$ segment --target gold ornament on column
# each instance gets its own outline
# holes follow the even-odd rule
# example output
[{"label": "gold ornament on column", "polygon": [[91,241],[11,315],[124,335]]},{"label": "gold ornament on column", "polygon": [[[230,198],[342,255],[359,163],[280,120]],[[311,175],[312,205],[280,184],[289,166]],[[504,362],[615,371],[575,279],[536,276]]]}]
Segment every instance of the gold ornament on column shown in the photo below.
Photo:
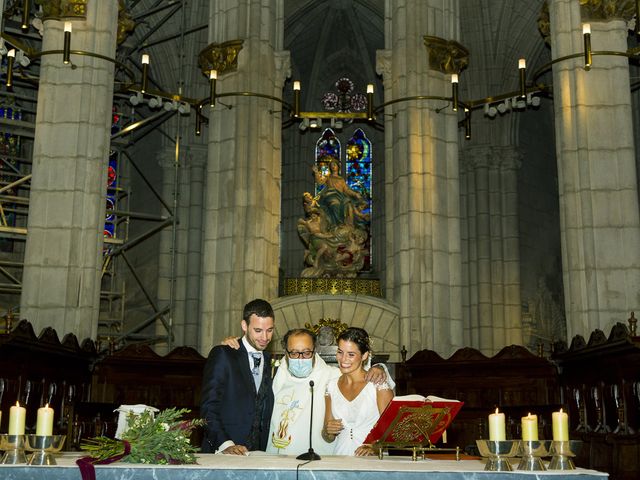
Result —
[{"label": "gold ornament on column", "polygon": [[423,36],[424,43],[427,48],[429,61],[429,69],[437,71],[449,75],[454,74],[458,74],[469,65],[469,52],[464,46],[453,40],[446,40],[438,37],[430,36]]},{"label": "gold ornament on column", "polygon": [[117,43],[120,44],[125,40],[129,33],[133,31],[136,25],[127,8],[124,0],[119,0],[118,13],[118,22],[117,39]]},{"label": "gold ornament on column", "polygon": [[583,22],[594,21],[606,21],[623,18],[627,22],[636,14],[636,0],[620,0],[614,1],[592,0],[580,0],[581,17]]},{"label": "gold ornament on column", "polygon": [[457,113],[458,107],[458,91],[459,73],[468,66],[469,60],[469,51],[463,46],[457,42],[452,40],[446,40],[438,37],[430,36],[423,36],[424,43],[427,48],[429,61],[429,68],[447,75],[451,75],[452,101],[452,110]]},{"label": "gold ornament on column", "polygon": [[243,47],[243,40],[233,40],[218,44],[213,43],[204,48],[199,54],[198,59],[199,66],[202,72],[209,78],[212,70],[216,70],[216,76],[228,72],[237,70],[238,53]]},{"label": "gold ornament on column", "polygon": [[43,20],[51,19],[72,18],[79,18],[86,19],[86,11],[88,0],[35,0],[35,3],[42,6],[43,16]]}]

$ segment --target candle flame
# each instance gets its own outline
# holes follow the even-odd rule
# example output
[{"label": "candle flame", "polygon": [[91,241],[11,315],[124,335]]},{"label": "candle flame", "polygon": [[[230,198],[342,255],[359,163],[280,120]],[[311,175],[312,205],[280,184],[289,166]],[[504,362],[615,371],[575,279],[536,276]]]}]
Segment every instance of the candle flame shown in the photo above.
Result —
[{"label": "candle flame", "polygon": [[19,401],[16,401],[16,406],[19,407],[20,406]]},{"label": "candle flame", "polygon": [[49,404],[47,403],[45,406],[45,408],[49,409],[47,408],[49,408]]},{"label": "candle flame", "polygon": [[563,409],[561,407],[559,412],[562,413],[563,413]]},{"label": "candle flame", "polygon": [[495,413],[498,414],[499,413],[499,409],[497,408],[496,407]]}]

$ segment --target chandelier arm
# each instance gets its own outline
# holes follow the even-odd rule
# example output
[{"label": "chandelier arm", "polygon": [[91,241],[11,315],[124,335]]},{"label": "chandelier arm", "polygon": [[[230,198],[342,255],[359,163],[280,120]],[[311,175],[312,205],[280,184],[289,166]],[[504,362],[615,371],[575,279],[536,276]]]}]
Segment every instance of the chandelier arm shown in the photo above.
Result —
[{"label": "chandelier arm", "polygon": [[[581,52],[580,53],[576,53],[557,58],[543,65],[536,70],[533,75],[533,82],[536,83],[538,78],[543,74],[550,70],[553,65],[564,61],[576,58],[583,58],[585,53]],[[593,56],[621,56],[629,58],[629,59],[636,55],[633,49],[625,52],[617,51],[592,51],[591,54]]]},{"label": "chandelier arm", "polygon": [[[112,63],[118,67],[125,71],[125,73],[129,78],[134,79],[135,75],[126,65],[113,58],[103,55],[92,52],[85,51],[79,50],[70,50],[70,53],[75,55],[86,56],[101,59]],[[44,51],[36,52],[28,56],[34,60],[47,55],[52,55],[54,54],[63,55],[64,50],[48,50]]]},{"label": "chandelier arm", "polygon": [[[451,102],[453,97],[436,96],[428,95],[419,95],[417,96],[404,97],[388,101],[375,108],[373,112],[375,114],[382,112],[384,108],[393,104],[410,101],[417,100],[441,100]],[[463,102],[459,102],[459,104],[464,106]]]},{"label": "chandelier arm", "polygon": [[[250,92],[228,92],[216,94],[216,99],[222,97],[242,96],[251,97],[259,97],[275,101],[283,105],[283,106],[291,115],[294,109],[289,103],[280,98],[265,94]],[[208,117],[202,113],[202,108],[209,103],[211,97],[207,97],[200,100],[194,100],[190,102],[197,110],[199,115],[208,123],[209,117]]]}]

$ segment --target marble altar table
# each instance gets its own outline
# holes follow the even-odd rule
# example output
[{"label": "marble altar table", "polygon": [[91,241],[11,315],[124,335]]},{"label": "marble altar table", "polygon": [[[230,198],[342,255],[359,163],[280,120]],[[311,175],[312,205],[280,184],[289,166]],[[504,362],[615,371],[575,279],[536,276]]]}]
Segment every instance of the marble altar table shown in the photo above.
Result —
[{"label": "marble altar table", "polygon": [[[580,469],[557,472],[550,471],[538,472],[484,472],[484,460],[441,460],[425,459],[414,462],[408,457],[386,457],[381,460],[376,457],[323,456],[322,460],[307,463],[288,456],[263,455],[238,456],[206,454],[198,456],[198,465],[148,465],[117,462],[109,465],[96,466],[96,480],[296,480],[423,480],[427,478],[431,480],[607,480],[608,474],[596,471]],[[82,454],[69,452],[55,457],[59,465],[50,466],[0,465],[0,480],[81,480],[81,474],[74,461]]]}]

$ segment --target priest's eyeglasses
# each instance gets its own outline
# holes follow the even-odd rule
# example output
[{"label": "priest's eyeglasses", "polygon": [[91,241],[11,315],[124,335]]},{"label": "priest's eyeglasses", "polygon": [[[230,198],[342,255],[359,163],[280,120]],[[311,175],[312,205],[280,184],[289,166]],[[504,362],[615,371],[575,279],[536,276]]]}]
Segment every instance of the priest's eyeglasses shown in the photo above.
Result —
[{"label": "priest's eyeglasses", "polygon": [[288,356],[293,359],[303,358],[304,359],[311,359],[314,354],[314,350],[305,350],[303,351],[287,351]]}]

